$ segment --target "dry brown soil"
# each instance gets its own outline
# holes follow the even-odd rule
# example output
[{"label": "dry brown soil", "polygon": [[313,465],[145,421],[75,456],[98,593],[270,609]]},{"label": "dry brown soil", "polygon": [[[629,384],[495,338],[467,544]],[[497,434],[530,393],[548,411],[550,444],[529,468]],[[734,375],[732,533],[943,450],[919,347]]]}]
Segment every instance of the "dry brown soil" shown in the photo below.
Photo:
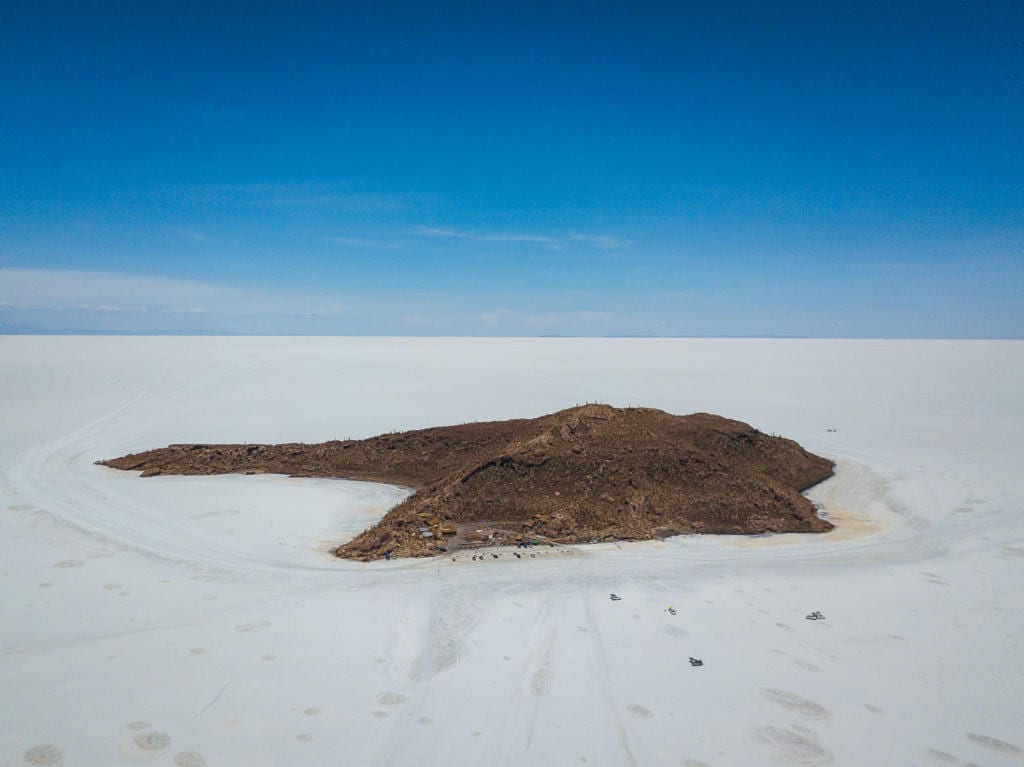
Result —
[{"label": "dry brown soil", "polygon": [[382,558],[388,550],[395,556],[427,556],[462,546],[536,539],[564,543],[651,539],[686,533],[751,534],[775,532],[825,532],[833,528],[800,493],[833,475],[833,463],[804,450],[794,441],[765,434],[744,423],[705,413],[678,416],[654,409],[584,405],[538,418],[466,424],[387,434],[363,440],[332,441],[320,444],[238,445],[180,444],[99,462],[113,468],[141,471],[143,477],[164,474],[195,475],[266,473],[378,481],[412,486],[416,491],[375,525],[335,550],[339,556],[363,560]]}]

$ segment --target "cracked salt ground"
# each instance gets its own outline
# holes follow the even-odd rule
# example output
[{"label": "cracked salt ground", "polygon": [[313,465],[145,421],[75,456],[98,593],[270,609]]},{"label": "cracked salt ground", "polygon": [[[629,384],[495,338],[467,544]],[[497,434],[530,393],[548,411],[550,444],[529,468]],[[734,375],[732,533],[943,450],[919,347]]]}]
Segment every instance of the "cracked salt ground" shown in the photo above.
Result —
[{"label": "cracked salt ground", "polygon": [[[1015,637],[1024,636],[1024,539],[1022,462],[1024,345],[999,343],[497,340],[237,339],[0,339],[0,538],[4,545],[0,597],[0,765],[208,764],[330,764],[343,752],[352,764],[573,763],[612,767],[672,763],[689,767],[761,764],[1021,764],[1019,713],[1024,669]],[[837,461],[837,476],[809,493],[838,526],[835,533],[735,539],[689,536],[639,544],[600,544],[528,558],[403,560],[364,565],[334,560],[327,551],[360,531],[408,493],[407,488],[267,476],[138,478],[92,465],[95,459],[189,438],[309,442],[445,423],[535,414],[576,403],[581,385],[615,405],[637,400],[678,413],[707,408],[786,435]],[[47,367],[68,373],[59,399],[38,373]],[[691,670],[690,654],[708,662]],[[827,619],[803,620],[814,609]]]}]

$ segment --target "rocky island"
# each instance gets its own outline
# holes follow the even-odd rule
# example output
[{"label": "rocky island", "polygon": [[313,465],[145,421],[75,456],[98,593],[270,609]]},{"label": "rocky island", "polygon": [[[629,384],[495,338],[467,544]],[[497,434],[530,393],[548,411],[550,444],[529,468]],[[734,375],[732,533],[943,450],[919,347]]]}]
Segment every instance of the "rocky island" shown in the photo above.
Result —
[{"label": "rocky island", "polygon": [[833,475],[833,462],[808,452],[792,440],[765,434],[747,424],[703,412],[679,417],[657,409],[583,405],[538,418],[464,424],[381,435],[370,439],[269,445],[181,444],[97,462],[118,469],[140,471],[142,476],[278,473],[299,477],[323,477],[384,482],[411,486],[415,491],[370,528],[335,550],[338,556],[362,560],[396,556],[427,556],[477,544],[540,541],[556,543],[645,540],[690,533],[743,534],[829,531],[832,527],[800,493]]}]

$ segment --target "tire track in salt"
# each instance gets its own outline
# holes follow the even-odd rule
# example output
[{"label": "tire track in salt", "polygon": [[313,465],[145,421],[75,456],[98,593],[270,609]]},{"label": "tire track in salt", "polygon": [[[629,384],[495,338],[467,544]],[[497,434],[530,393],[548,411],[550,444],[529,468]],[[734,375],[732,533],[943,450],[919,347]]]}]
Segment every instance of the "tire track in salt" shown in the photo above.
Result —
[{"label": "tire track in salt", "polygon": [[406,693],[383,692],[378,694],[376,701],[379,705],[405,710],[405,715],[392,721],[388,737],[381,740],[389,744],[378,760],[371,762],[386,767],[404,762],[401,758],[404,748],[411,743],[415,745],[423,738],[422,727],[434,723],[430,717],[423,715],[424,703],[429,697],[436,677],[458,665],[464,652],[464,641],[478,623],[479,617],[475,601],[465,588],[461,589],[444,585],[436,595],[429,613],[420,651],[408,670],[407,680],[414,688],[402,686]]},{"label": "tire track in salt", "polygon": [[589,635],[597,664],[599,673],[599,685],[616,729],[616,733],[622,753],[629,767],[637,767],[637,761],[630,748],[627,734],[618,711],[618,707],[612,693],[611,682],[603,640],[597,623],[589,593],[592,589],[588,587],[582,596],[590,630]]}]

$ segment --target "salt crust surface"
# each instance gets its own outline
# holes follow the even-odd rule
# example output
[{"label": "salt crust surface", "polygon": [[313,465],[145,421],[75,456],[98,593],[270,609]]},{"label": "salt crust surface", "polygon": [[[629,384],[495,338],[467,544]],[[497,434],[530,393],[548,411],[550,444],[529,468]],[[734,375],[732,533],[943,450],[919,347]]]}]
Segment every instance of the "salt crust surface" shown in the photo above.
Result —
[{"label": "salt crust surface", "polygon": [[[883,764],[1022,764],[1020,708],[1024,687],[1024,342],[729,340],[150,338],[0,337],[0,764],[349,765],[558,764],[618,765]],[[325,549],[364,528],[404,495],[404,489],[364,483],[270,477],[141,478],[92,465],[96,459],[176,442],[312,442],[474,420],[530,417],[587,401],[718,413],[785,436],[837,461],[837,476],[809,493],[840,526],[833,534],[755,538],[693,537],[481,561],[439,559],[363,564],[333,559]]]}]

